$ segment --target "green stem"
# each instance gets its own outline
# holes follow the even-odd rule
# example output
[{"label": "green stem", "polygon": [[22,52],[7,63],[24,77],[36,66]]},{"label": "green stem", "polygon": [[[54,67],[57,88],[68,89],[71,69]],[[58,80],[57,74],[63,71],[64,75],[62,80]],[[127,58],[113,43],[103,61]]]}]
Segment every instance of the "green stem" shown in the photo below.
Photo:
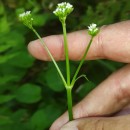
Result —
[{"label": "green stem", "polygon": [[71,85],[74,86],[75,81],[79,72],[82,65],[85,59],[91,44],[93,40],[93,36],[92,36],[90,41],[89,42],[89,43],[83,56],[77,69],[72,80]]},{"label": "green stem", "polygon": [[64,38],[64,47],[66,60],[66,71],[67,81],[67,85],[70,85],[70,67],[69,60],[68,47],[67,38],[66,29],[66,25],[65,21],[62,21],[62,25]]},{"label": "green stem", "polygon": [[33,31],[39,39],[41,43],[41,44],[45,49],[52,60],[61,78],[63,82],[65,87],[67,86],[67,84],[62,73],[61,72],[56,62],[53,57],[48,48],[41,37],[40,36],[34,28],[32,28]]},{"label": "green stem", "polygon": [[69,121],[72,121],[73,119],[72,105],[72,87],[66,87],[67,89],[66,88],[67,93],[67,97],[68,109]]}]

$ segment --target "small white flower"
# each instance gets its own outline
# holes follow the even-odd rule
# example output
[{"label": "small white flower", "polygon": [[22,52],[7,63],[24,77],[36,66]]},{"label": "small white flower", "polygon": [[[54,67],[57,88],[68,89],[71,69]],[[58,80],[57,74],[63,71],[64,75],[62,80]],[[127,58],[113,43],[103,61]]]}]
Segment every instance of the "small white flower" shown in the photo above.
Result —
[{"label": "small white flower", "polygon": [[92,25],[91,23],[89,27],[88,25],[88,33],[92,36],[98,35],[97,34],[99,31],[99,29],[98,29],[96,24],[92,23]]},{"label": "small white flower", "polygon": [[31,15],[31,11],[27,11],[21,14],[19,14],[19,17],[22,18],[26,17],[30,15]]},{"label": "small white flower", "polygon": [[32,19],[31,11],[26,11],[26,12],[19,14],[19,19],[22,23],[23,21],[23,25],[24,24],[30,28],[31,30],[32,26],[33,18]]},{"label": "small white flower", "polygon": [[72,4],[65,2],[61,2],[63,3],[59,3],[57,6],[56,10],[53,11],[53,13],[57,16],[58,16],[61,21],[66,19],[67,15],[68,15],[72,12],[74,8],[73,9],[73,5],[70,5]]}]

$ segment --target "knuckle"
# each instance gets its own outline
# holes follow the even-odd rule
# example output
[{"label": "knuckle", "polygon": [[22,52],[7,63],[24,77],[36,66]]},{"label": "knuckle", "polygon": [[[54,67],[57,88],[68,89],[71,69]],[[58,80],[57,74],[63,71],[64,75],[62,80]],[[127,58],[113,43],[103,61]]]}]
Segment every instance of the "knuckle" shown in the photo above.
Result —
[{"label": "knuckle", "polygon": [[[101,31],[97,36],[97,37],[96,41],[98,50],[101,50],[99,52],[99,56],[103,58],[105,57],[105,49],[103,41],[103,33]],[[103,31],[104,26],[100,28],[102,29]]]},{"label": "knuckle", "polygon": [[116,71],[111,75],[109,79],[110,82],[109,87],[110,85],[109,89],[114,100],[115,98],[116,100],[118,103],[118,104],[122,101],[126,101],[128,104],[130,101],[130,64],[129,64],[125,66],[117,71]]},{"label": "knuckle", "polygon": [[123,83],[123,81],[119,81],[118,78],[115,78],[115,87],[116,85],[115,89],[116,88],[114,93],[114,97],[118,100],[117,101],[124,103],[122,104],[127,104],[129,102],[130,98],[130,92],[128,90],[127,84]]},{"label": "knuckle", "polygon": [[104,55],[104,51],[103,38],[102,33],[99,33],[95,38],[95,46],[96,50],[97,50],[95,55],[98,57],[104,58],[105,54]]}]

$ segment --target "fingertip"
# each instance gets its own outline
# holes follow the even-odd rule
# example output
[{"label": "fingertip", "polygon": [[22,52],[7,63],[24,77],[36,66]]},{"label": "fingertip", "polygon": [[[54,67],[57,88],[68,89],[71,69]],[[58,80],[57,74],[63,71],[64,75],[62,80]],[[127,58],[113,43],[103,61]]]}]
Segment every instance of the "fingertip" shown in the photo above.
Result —
[{"label": "fingertip", "polygon": [[34,40],[36,41],[31,41],[28,45],[28,50],[31,55],[37,59],[42,60],[47,60],[46,56],[47,58],[47,56],[45,52],[43,47],[40,45],[38,40]]},{"label": "fingertip", "polygon": [[37,40],[31,41],[28,45],[28,50],[32,56],[40,60],[48,61],[52,60],[51,59],[46,50],[45,51],[45,46],[47,47],[50,52],[53,56],[55,60],[63,60],[64,58],[64,54],[63,50],[64,52],[63,45],[63,39],[61,35],[51,35],[53,36],[48,36],[41,39],[43,40],[42,43],[39,39]]}]

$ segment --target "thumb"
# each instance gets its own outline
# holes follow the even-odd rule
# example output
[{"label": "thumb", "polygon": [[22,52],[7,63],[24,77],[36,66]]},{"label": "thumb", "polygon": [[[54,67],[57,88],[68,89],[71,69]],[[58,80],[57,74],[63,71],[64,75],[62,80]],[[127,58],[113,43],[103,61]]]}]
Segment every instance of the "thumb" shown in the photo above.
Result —
[{"label": "thumb", "polygon": [[127,116],[111,117],[100,117],[88,118],[84,118],[72,121],[64,125],[60,130],[129,130],[130,126],[130,115],[125,115]]}]

